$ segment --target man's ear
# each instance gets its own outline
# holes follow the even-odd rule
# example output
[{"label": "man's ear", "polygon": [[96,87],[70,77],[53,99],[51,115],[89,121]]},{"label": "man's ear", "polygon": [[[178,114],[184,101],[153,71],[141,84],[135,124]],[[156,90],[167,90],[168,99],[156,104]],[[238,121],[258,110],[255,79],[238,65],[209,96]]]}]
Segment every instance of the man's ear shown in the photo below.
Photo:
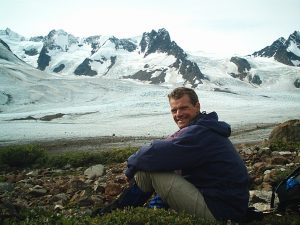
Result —
[{"label": "man's ear", "polygon": [[200,102],[197,102],[195,106],[196,107],[199,109],[199,113],[200,111],[200,107],[201,109]]}]

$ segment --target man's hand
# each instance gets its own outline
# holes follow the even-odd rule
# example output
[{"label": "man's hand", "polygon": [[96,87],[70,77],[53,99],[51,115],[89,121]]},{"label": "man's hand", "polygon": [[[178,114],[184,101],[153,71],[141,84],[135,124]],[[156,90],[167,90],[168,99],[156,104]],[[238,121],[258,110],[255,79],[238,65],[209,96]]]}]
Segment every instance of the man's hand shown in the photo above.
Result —
[{"label": "man's hand", "polygon": [[134,178],[130,178],[126,177],[126,180],[130,186],[131,185],[135,182],[135,179]]}]

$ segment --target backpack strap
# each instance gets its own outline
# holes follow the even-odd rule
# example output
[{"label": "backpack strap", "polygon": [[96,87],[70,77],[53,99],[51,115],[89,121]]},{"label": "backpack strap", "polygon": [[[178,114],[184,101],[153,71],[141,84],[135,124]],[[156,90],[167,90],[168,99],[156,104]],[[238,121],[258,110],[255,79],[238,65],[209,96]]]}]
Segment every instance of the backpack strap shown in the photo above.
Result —
[{"label": "backpack strap", "polygon": [[270,206],[271,209],[274,208],[275,194],[276,189],[275,185],[272,185],[272,192]]},{"label": "backpack strap", "polygon": [[294,170],[288,177],[295,176],[293,175],[300,174],[300,166]]}]

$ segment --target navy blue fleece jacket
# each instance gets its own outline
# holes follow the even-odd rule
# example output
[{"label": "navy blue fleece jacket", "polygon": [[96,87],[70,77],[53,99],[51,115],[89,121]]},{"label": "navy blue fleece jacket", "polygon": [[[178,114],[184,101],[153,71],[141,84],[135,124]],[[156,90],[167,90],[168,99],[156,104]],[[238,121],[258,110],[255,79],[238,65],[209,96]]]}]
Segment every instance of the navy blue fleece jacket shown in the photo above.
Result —
[{"label": "navy blue fleece jacket", "polygon": [[128,158],[128,167],[125,173],[127,177],[132,178],[137,171],[168,171],[181,170],[183,177],[197,187],[202,194],[210,210],[216,219],[235,219],[237,220],[245,214],[248,207],[249,193],[248,187],[249,183],[248,173],[243,161],[228,138],[231,133],[231,128],[227,123],[218,121],[217,113],[213,112],[208,114],[201,114],[188,126],[181,129],[166,139],[153,141],[150,145],[141,147],[139,151]]}]

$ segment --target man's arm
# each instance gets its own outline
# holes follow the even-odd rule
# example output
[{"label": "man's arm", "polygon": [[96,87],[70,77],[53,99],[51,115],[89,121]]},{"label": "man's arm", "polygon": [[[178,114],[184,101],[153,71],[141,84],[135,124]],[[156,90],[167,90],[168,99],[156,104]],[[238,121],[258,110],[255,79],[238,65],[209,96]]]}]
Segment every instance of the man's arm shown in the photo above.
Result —
[{"label": "man's arm", "polygon": [[[188,132],[181,137],[170,140],[163,140],[153,141],[151,145],[147,146],[144,146],[137,152],[128,158],[128,168],[125,173],[128,178],[132,178],[137,171],[171,171],[194,167],[193,166],[197,163],[198,166],[201,162],[203,157],[201,157],[204,148],[202,144],[203,142],[205,145],[205,141],[199,141],[200,137],[192,133]],[[206,134],[202,134],[204,138],[205,138]]]}]

